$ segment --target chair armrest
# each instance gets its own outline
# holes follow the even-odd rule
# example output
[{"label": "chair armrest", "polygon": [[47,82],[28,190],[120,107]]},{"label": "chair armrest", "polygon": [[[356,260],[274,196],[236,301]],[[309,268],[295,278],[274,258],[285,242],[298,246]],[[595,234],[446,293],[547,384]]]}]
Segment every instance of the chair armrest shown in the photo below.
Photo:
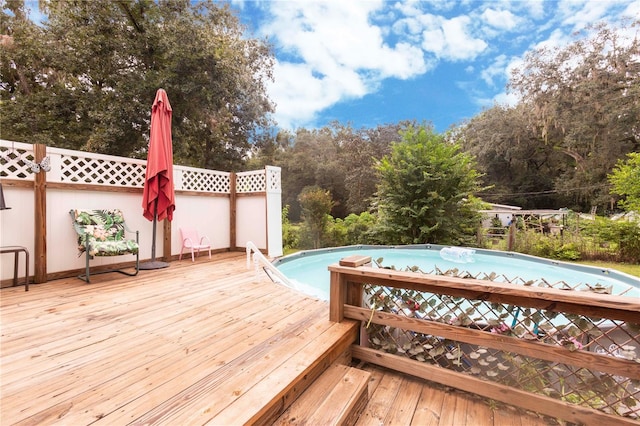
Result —
[{"label": "chair armrest", "polygon": [[140,232],[137,230],[132,230],[127,226],[126,222],[122,222],[123,230],[124,228],[125,232],[131,233],[134,233],[138,234]]},{"label": "chair armrest", "polygon": [[206,240],[207,244],[211,245],[211,243],[208,237],[206,235],[202,237],[201,236],[200,243],[202,246],[203,241]]},{"label": "chair armrest", "polygon": [[136,237],[135,238],[136,243],[139,243],[139,231],[137,230],[132,230],[127,226],[126,222],[122,222],[123,229],[125,232],[126,233],[135,233]]}]

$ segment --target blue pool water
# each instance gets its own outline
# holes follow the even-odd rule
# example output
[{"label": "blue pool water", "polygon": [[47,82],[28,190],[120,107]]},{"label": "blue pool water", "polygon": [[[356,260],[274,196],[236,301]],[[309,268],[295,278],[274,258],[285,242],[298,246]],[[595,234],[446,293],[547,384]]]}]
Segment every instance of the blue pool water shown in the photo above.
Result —
[{"label": "blue pool water", "polygon": [[393,266],[397,269],[403,269],[417,265],[423,272],[431,272],[436,268],[445,271],[456,268],[461,271],[466,271],[475,276],[479,273],[490,274],[494,272],[503,277],[494,281],[501,282],[518,278],[525,280],[545,280],[550,283],[563,282],[572,287],[581,285],[611,287],[611,294],[636,297],[640,297],[640,279],[617,271],[555,261],[516,253],[479,249],[475,249],[471,257],[453,261],[444,259],[440,250],[448,248],[438,245],[419,245],[415,246],[354,246],[301,252],[278,259],[273,263],[291,282],[292,286],[305,293],[323,300],[329,300],[329,277],[328,266],[347,256],[356,254],[370,256],[374,261],[383,257],[383,266]]}]

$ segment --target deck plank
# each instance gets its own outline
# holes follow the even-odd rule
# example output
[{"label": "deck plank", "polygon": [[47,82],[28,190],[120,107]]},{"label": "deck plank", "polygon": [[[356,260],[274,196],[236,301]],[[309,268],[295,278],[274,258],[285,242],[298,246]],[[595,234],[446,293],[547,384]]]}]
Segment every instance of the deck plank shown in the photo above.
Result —
[{"label": "deck plank", "polygon": [[411,425],[420,426],[436,426],[440,424],[440,419],[442,414],[442,410],[445,393],[440,387],[434,386],[423,386],[412,420]]},{"label": "deck plank", "polygon": [[408,425],[413,417],[419,398],[422,387],[422,381],[408,376],[402,378],[403,380],[399,392],[384,421],[385,424],[399,424]]},{"label": "deck plank", "polygon": [[385,419],[390,410],[391,405],[396,398],[403,380],[402,376],[389,374],[385,374],[380,381],[377,387],[371,396],[368,404],[364,411],[356,423],[357,426],[376,425],[384,424]]},{"label": "deck plank", "polygon": [[468,406],[466,412],[466,424],[477,426],[493,426],[493,414],[491,409],[486,401],[480,398],[469,397],[468,398]]}]

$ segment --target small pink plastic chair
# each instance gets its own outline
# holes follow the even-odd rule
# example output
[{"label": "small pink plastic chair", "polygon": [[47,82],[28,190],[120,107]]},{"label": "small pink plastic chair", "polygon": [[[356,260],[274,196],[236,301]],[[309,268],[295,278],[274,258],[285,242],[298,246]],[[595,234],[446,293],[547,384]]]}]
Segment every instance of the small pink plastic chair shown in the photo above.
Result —
[{"label": "small pink plastic chair", "polygon": [[180,228],[181,239],[182,241],[182,246],[179,258],[181,260],[184,249],[189,249],[191,252],[192,262],[196,261],[195,260],[194,252],[197,251],[199,257],[200,250],[207,249],[209,254],[209,260],[211,257],[211,245],[210,241],[207,236],[200,237],[197,230],[189,228]]}]

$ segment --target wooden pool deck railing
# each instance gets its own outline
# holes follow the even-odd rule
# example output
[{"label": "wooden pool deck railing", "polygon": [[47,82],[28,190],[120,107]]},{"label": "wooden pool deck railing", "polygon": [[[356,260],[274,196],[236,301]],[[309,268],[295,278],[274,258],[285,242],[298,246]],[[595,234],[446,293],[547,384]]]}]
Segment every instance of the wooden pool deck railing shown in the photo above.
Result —
[{"label": "wooden pool deck railing", "polygon": [[508,284],[482,280],[430,275],[376,268],[366,265],[370,258],[353,256],[330,266],[330,317],[331,321],[360,320],[362,325],[360,344],[352,347],[353,358],[446,385],[553,417],[581,424],[640,425],[640,302],[639,298]]}]

